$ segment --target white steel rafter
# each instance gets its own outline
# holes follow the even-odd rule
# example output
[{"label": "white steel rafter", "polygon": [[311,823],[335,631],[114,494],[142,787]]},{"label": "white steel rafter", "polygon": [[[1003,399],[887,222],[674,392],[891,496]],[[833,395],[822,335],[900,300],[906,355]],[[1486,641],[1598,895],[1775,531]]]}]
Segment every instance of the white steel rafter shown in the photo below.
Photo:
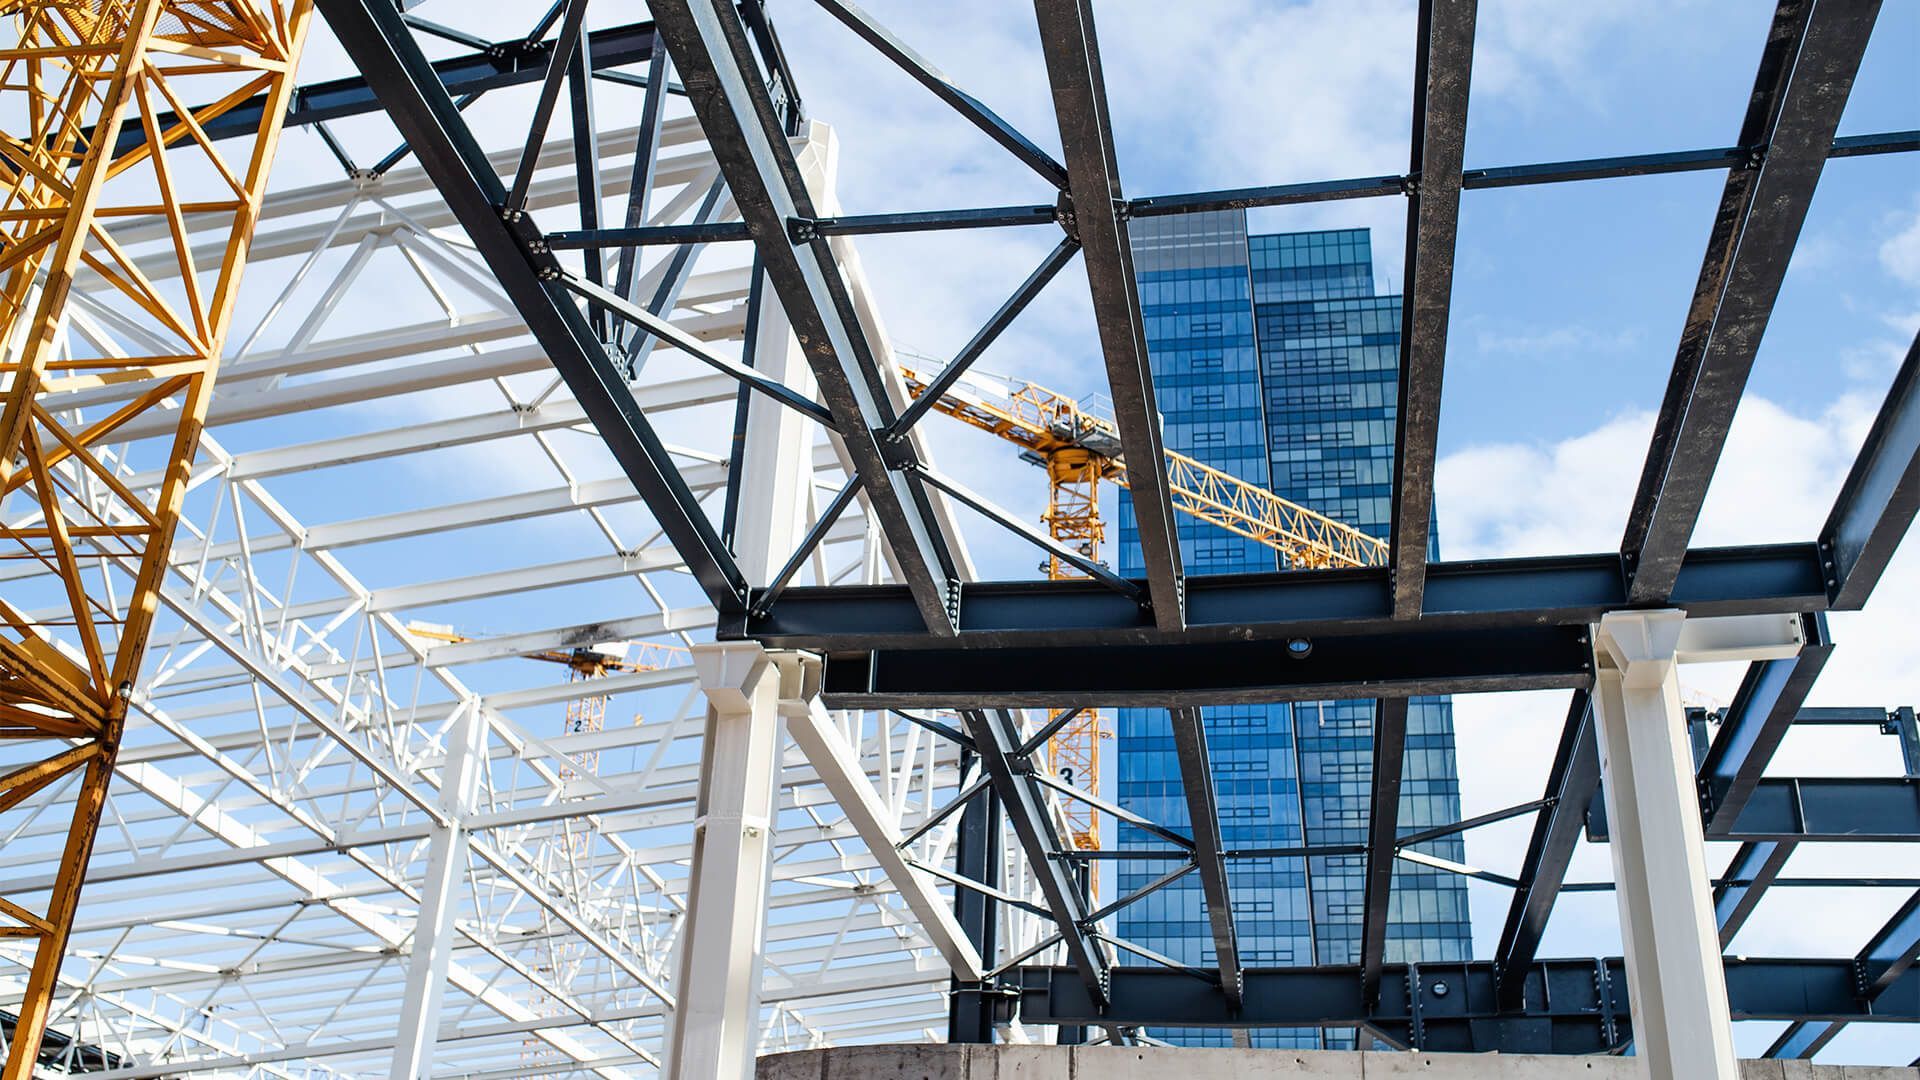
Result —
[{"label": "white steel rafter", "polygon": [[[419,172],[402,166],[386,174],[281,190],[267,199],[237,326],[197,462],[50,1026],[102,1076],[382,1076],[413,1035],[395,1028],[427,939],[448,974],[430,1057],[432,1074],[650,1076],[667,1038],[697,783],[701,704],[681,648],[709,633],[715,617],[586,420]],[[957,816],[876,860],[861,837],[901,837],[952,799],[962,781],[956,745],[890,715],[820,714],[809,719],[810,744],[836,756],[826,784],[797,744],[783,747],[762,995],[762,1047],[795,1048],[842,1039],[915,1039],[944,1028],[954,929],[923,930],[923,915],[952,892],[919,868],[950,863]],[[724,494],[736,383],[662,349],[644,366],[633,392],[670,441],[697,496],[717,507]],[[45,889],[74,790],[57,782],[0,819],[0,869],[12,896]],[[749,270],[703,255],[671,309],[673,324],[702,340],[733,348],[746,331]],[[690,118],[663,124],[649,223],[685,221],[717,174]],[[842,515],[795,580],[825,584],[887,580],[888,557],[863,513]],[[613,641],[666,646],[661,664],[582,682],[525,655]],[[157,482],[154,430],[135,422],[96,458],[135,491]],[[847,477],[837,448],[812,432],[812,461],[798,461],[807,528]],[[555,139],[540,156],[528,206],[554,207],[573,199],[571,144]],[[132,332],[84,276],[64,336],[95,340]],[[636,133],[601,135],[602,195],[624,198]],[[468,798],[442,792],[450,741],[465,729],[482,761]],[[117,407],[111,386],[70,393],[55,408],[78,423]],[[1038,919],[1002,904],[999,940],[1015,951],[1044,938]],[[116,236],[157,282],[176,274],[149,232]],[[0,939],[0,1011],[18,1001],[27,956]],[[610,698],[605,730],[563,731],[568,701]],[[1009,839],[1004,889],[1030,899],[1039,893]],[[9,597],[43,595],[31,566],[0,566]],[[416,924],[427,895],[438,895],[446,940]],[[637,267],[643,297],[670,273],[665,257]],[[409,632],[419,622],[454,627],[459,642]],[[851,821],[834,798],[868,784]]]}]

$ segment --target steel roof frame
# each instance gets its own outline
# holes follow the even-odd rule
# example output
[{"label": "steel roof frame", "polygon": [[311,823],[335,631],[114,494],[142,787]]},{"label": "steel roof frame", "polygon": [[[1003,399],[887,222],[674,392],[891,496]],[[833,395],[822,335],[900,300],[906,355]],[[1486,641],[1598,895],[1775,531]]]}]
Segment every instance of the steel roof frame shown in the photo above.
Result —
[{"label": "steel roof frame", "polygon": [[[834,0],[825,9],[1061,191],[1055,219],[1084,257],[1121,440],[1137,454],[1157,457],[1158,421],[1125,225],[1130,215],[1403,192],[1409,199],[1409,238],[1391,567],[1381,570],[1186,581],[1164,489],[1136,488],[1146,581],[975,583],[956,573],[930,515],[930,485],[1013,528],[1015,523],[896,445],[901,416],[872,343],[849,308],[829,237],[785,144],[797,121],[767,89],[792,83],[756,55],[757,4],[658,0],[658,27],[747,221],[743,232],[675,235],[583,227],[564,246],[598,252],[675,239],[750,239],[822,378],[830,428],[882,523],[902,584],[881,588],[748,583],[745,605],[715,591],[719,636],[824,652],[827,702],[859,708],[961,707],[994,789],[1036,866],[1059,865],[1058,837],[1042,832],[1008,707],[1158,705],[1174,711],[1194,836],[1178,839],[1205,883],[1220,969],[1211,979],[1230,1012],[1238,1007],[1240,974],[1198,707],[1213,702],[1395,695],[1377,734],[1390,752],[1405,694],[1589,685],[1593,674],[1584,629],[1606,609],[1669,603],[1697,616],[1805,612],[1859,606],[1914,514],[1920,458],[1911,356],[1826,527],[1814,543],[1690,551],[1697,513],[1819,174],[1829,155],[1913,149],[1909,132],[1838,143],[1834,132],[1879,5],[1781,0],[1736,155],[1712,152],[1469,172],[1463,147],[1476,6],[1471,0],[1427,0],[1420,5],[1410,169],[1395,185],[1365,181],[1127,201],[1117,174],[1092,8],[1082,0],[1036,0],[1036,14],[1064,152],[1059,164],[865,14]],[[1463,189],[1699,167],[1727,167],[1727,190],[1621,553],[1452,565],[1429,562],[1427,540],[1458,203]],[[1506,932],[1496,986],[1512,1002],[1559,887],[1587,780],[1586,712],[1577,700]],[[1796,661],[1773,662],[1794,677],[1767,719],[1732,718],[1707,773],[1725,821],[1708,816],[1716,837],[1747,837],[1735,820],[1829,647],[1821,638]],[[322,4],[404,128],[417,103],[383,84],[375,65],[391,53],[425,64],[401,19],[366,0]],[[1077,894],[1043,872],[1057,926],[1092,1003],[1107,1004],[1112,960]],[[1374,830],[1361,977],[1364,998],[1379,993],[1391,830]],[[952,210],[874,219],[875,230],[1027,223],[1039,214]],[[519,222],[525,266],[564,279],[543,234]],[[457,126],[450,96],[431,108]]]},{"label": "steel roof frame", "polygon": [[[972,784],[952,764],[976,752],[1011,839],[1003,860],[966,855],[960,885],[1000,921],[1000,978],[1058,951],[1092,1012],[1054,1013],[1125,1039],[1145,1016],[1103,1011],[1138,981],[1096,924],[1145,892],[1092,911],[1061,840],[1056,799],[1085,796],[1045,776],[1017,708],[1151,702],[1175,710],[1193,834],[1157,829],[1205,882],[1220,967],[1200,983],[1222,1006],[1203,1022],[1233,1024],[1267,997],[1243,993],[1224,864],[1214,817],[1200,704],[1393,694],[1383,701],[1380,745],[1391,753],[1409,694],[1554,686],[1576,691],[1495,967],[1471,970],[1507,1010],[1525,1008],[1536,952],[1595,784],[1583,628],[1610,608],[1667,604],[1703,616],[1860,608],[1920,506],[1920,339],[1916,339],[1828,521],[1808,543],[1691,549],[1693,526],[1800,226],[1827,158],[1920,150],[1920,132],[1834,137],[1878,4],[1872,0],[1781,0],[1736,147],[1486,169],[1463,165],[1474,0],[1422,0],[1408,174],[1127,199],[1117,173],[1090,3],[1035,2],[1064,152],[1059,163],[851,4],[817,2],[1061,192],[1056,205],[827,217],[801,178],[790,139],[810,135],[787,63],[757,2],[657,0],[654,24],[583,32],[584,0],[562,5],[569,22],[509,42],[410,19],[379,0],[321,0],[319,5],[364,74],[314,88],[295,111],[353,168],[324,121],[384,109],[407,139],[350,189],[337,184],[281,199],[282,211],[338,215],[262,231],[256,255],[397,248],[423,276],[489,296],[495,321],[409,327],[423,347],[469,353],[301,384],[322,362],[376,363],[396,355],[390,340],[309,340],[234,367],[215,425],[494,381],[511,405],[358,437],[227,452],[209,435],[199,482],[222,500],[182,545],[171,637],[139,694],[148,721],[193,752],[129,746],[126,777],[140,794],[113,802],[130,868],[101,877],[136,882],[183,867],[275,876],[299,894],[292,907],[173,903],[185,922],[223,912],[254,920],[248,957],[318,919],[295,964],[336,959],[372,1000],[405,931],[363,897],[417,899],[410,868],[434,825],[444,731],[468,709],[532,781],[489,796],[472,884],[512,900],[475,909],[457,956],[469,996],[444,1034],[460,1067],[504,1069],[524,1032],[603,1075],[651,1058],[669,993],[638,1006],[622,994],[661,976],[657,927],[672,920],[671,849],[609,837],[580,880],[542,864],[528,845],[579,819],[645,836],[672,827],[691,793],[656,753],[638,789],[614,788],[563,765],[585,742],[539,738],[509,714],[586,691],[470,691],[452,671],[610,632],[599,622],[431,648],[406,634],[397,611],[505,599],[565,582],[635,581],[655,614],[628,618],[615,636],[697,631],[826,653],[829,706],[961,706],[967,745],[896,717],[846,722],[904,825]],[[1130,216],[1391,195],[1407,196],[1409,236],[1391,568],[1186,580],[1164,491],[1140,478],[1145,582],[975,582],[880,337],[868,323],[847,234],[1055,223],[1065,234],[1048,273],[1082,250],[1124,443],[1157,452],[1158,424],[1126,234]],[[1714,168],[1729,178],[1621,552],[1448,564],[1426,558],[1458,201],[1463,190]],[[789,564],[813,566],[814,584],[746,581],[706,503],[738,491],[727,457],[685,453],[655,431],[674,412],[770,392],[744,361],[692,379],[629,381],[617,355],[671,320],[695,340],[742,335],[734,314],[764,283],[782,301],[824,389],[820,454],[799,466],[861,496],[864,516],[811,538]],[[398,541],[427,527],[409,512],[309,528],[270,495],[264,481],[506,439],[535,442],[563,486],[428,508],[442,526],[486,527],[537,512],[586,514],[614,553],[370,590],[329,547]],[[1776,783],[1757,780],[1829,646],[1816,637],[1800,659],[1757,665],[1703,770],[1710,833],[1747,842],[1727,878],[1729,937],[1796,843],[1832,837],[1796,821],[1743,831]],[[797,910],[843,892],[881,898],[865,923],[854,898],[832,947],[790,946],[793,964],[892,954],[897,985],[940,987],[947,973],[919,965],[911,920],[876,893],[821,878],[873,865],[823,826],[773,902]],[[630,170],[606,165],[627,143],[576,121],[572,140],[548,140],[540,118],[523,147],[483,151],[459,111],[482,91],[540,82],[547,119],[565,90],[586,113],[595,84],[650,88]],[[222,1040],[193,1030],[191,998],[158,994],[146,1005],[120,996],[122,1026],[198,1043],[234,1068],[307,1057],[375,1058],[391,1045],[346,1023],[336,1046],[294,1047],[270,1021]],[[1400,972],[1381,956],[1389,864],[1404,848],[1377,804],[1362,965],[1301,973],[1358,994],[1339,1020],[1422,1037],[1420,1017],[1379,1012]],[[525,906],[595,957],[588,992],[535,970],[501,929]],[[1855,959],[1876,999],[1827,1011],[1827,1021],[1896,1015],[1870,1006],[1910,978],[1915,919],[1898,917]],[[852,1037],[936,1025],[944,1007],[935,997],[834,1024]],[[575,479],[559,440],[597,432],[630,482]],[[751,240],[753,268],[704,280],[689,271],[702,244]],[[616,303],[597,291],[611,247],[625,304],[654,286],[642,333],[614,330]],[[769,999],[783,1018],[849,989],[782,976]],[[190,850],[155,860],[137,830],[178,820],[159,850],[204,835],[249,852]],[[1317,643],[1278,678],[1232,678],[1301,636]],[[920,839],[919,865],[940,869],[970,808]],[[580,883],[610,872],[659,899],[622,908]],[[611,520],[639,494],[656,537],[629,547]],[[718,177],[743,220],[684,219]],[[433,702],[397,702],[389,686],[394,662],[435,685]],[[99,925],[103,970],[142,941],[132,927]],[[802,769],[790,777],[791,812],[817,817],[825,800]],[[529,400],[506,383],[551,361],[564,378]],[[703,129],[659,122],[665,93],[686,92]],[[157,943],[151,960],[196,992],[209,981]],[[292,567],[312,563],[335,595],[294,597]],[[264,1020],[273,980],[250,973],[233,982]],[[418,34],[459,41],[473,53],[429,63]],[[286,551],[290,583],[277,595],[255,564]],[[1074,665],[1075,651],[1119,647],[1137,664]],[[542,231],[536,216],[579,206],[581,229]],[[600,226],[600,199],[627,193],[624,227]],[[649,244],[677,246],[645,275],[626,276]],[[712,153],[660,160],[660,148],[704,137]],[[354,825],[340,830],[312,810],[336,799]],[[457,220],[485,266],[438,233]],[[551,1022],[527,1012],[530,993],[567,1014]],[[100,903],[143,903],[158,891],[108,892]],[[210,741],[179,717],[231,724]],[[665,185],[681,193],[650,215],[647,194]],[[1019,309],[1012,301],[979,336],[989,341]],[[443,202],[400,205],[431,181]],[[652,583],[691,575],[700,596]],[[1438,664],[1390,666],[1452,646]],[[388,172],[410,153],[424,168]]]}]

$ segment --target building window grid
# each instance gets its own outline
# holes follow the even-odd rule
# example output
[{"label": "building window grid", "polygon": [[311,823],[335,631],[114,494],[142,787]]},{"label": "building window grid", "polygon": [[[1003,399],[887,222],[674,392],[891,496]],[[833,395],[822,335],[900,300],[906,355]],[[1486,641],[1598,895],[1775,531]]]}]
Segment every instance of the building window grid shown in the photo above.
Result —
[{"label": "building window grid", "polygon": [[[1389,529],[1400,313],[1398,296],[1374,296],[1369,235],[1365,229],[1247,237],[1243,213],[1228,212],[1136,221],[1134,254],[1168,445],[1384,537]],[[1372,703],[1348,701],[1208,709],[1206,717],[1226,840],[1233,847],[1347,843],[1364,838],[1371,771]],[[1253,966],[1348,962],[1358,957],[1365,859],[1318,857],[1229,866],[1244,963]],[[1424,867],[1396,867],[1387,944],[1389,959],[1454,960],[1471,955],[1465,886],[1459,877]],[[1459,819],[1450,702],[1429,697],[1412,702],[1399,820],[1403,832]],[[1175,828],[1188,823],[1170,731],[1163,710],[1121,709],[1119,715],[1120,802]],[[1212,963],[1211,938],[1197,882],[1187,879],[1122,912],[1121,935],[1187,963]],[[1178,527],[1191,574],[1275,569],[1272,550],[1201,523],[1183,520]],[[1130,496],[1120,493],[1120,572],[1142,573]],[[1320,1045],[1318,1031],[1254,1031],[1254,1045],[1299,1048]],[[1172,865],[1143,862],[1120,867],[1116,884],[1122,892],[1145,885]],[[1187,1045],[1232,1045],[1226,1031],[1182,1030],[1154,1034]],[[1444,858],[1463,859],[1464,843],[1455,835],[1419,847]],[[1121,829],[1121,847],[1155,848],[1160,839],[1130,826]]]}]

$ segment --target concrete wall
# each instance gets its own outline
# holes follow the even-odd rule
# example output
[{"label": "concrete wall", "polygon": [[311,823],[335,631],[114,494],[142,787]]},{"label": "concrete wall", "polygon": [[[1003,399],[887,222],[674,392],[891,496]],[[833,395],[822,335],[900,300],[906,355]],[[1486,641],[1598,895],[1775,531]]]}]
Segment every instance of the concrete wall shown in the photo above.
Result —
[{"label": "concrete wall", "polygon": [[[1600,1057],[1169,1048],[905,1045],[832,1048],[766,1056],[758,1059],[757,1080],[1268,1080],[1617,1080],[1638,1080],[1637,1063],[1629,1059]],[[1804,1061],[1743,1061],[1743,1080],[1916,1080],[1920,1068],[1816,1065]]]}]

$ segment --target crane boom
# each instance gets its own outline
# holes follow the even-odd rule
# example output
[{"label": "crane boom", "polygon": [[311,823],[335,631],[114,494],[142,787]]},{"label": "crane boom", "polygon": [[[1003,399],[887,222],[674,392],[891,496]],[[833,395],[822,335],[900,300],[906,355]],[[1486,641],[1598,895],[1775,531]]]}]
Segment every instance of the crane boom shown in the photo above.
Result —
[{"label": "crane boom", "polygon": [[[1051,536],[1096,561],[1106,532],[1099,505],[1099,485],[1104,479],[1128,488],[1130,477],[1116,423],[1073,398],[1026,380],[1002,380],[970,372],[954,382],[931,408],[1023,447],[1028,457],[1047,468],[1050,501],[1042,518]],[[1240,478],[1170,449],[1165,451],[1165,469],[1175,509],[1271,548],[1294,570],[1386,565],[1389,545],[1375,537]],[[1048,742],[1053,771],[1097,794],[1100,788],[1099,740],[1108,736],[1106,715],[1097,709],[1075,710]],[[1095,850],[1100,846],[1098,811],[1075,799],[1062,806],[1074,847]],[[910,395],[922,397],[937,375],[933,365],[896,350],[896,361]],[[1073,565],[1055,556],[1045,565],[1052,580],[1083,576]]]},{"label": "crane boom", "polygon": [[[1177,510],[1268,546],[1286,558],[1288,568],[1374,567],[1386,564],[1387,544],[1380,539],[1235,476],[1169,449],[1165,451],[1166,470]],[[971,374],[955,384],[932,408],[1027,448],[1045,464],[1052,455],[1078,450],[1092,456],[1088,466],[1124,488],[1130,483],[1116,425],[1075,399],[1032,382],[1009,380],[1003,386]],[[898,364],[910,394],[919,397],[936,373],[909,360]]]}]

